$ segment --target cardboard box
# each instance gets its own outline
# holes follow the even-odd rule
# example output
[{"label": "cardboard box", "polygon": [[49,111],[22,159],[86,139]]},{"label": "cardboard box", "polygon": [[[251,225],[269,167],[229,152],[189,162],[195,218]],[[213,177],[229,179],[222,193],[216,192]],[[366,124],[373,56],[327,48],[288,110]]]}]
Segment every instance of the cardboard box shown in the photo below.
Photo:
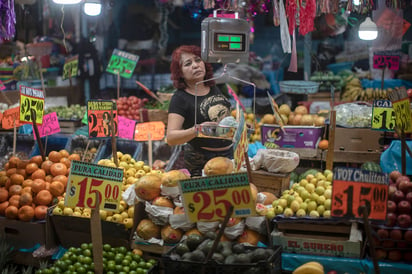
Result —
[{"label": "cardboard box", "polygon": [[282,246],[282,251],[292,253],[319,255],[325,256],[346,257],[352,257],[361,258],[363,253],[362,254],[363,239],[361,230],[358,227],[357,223],[346,224],[321,222],[317,223],[293,222],[277,222],[272,234],[273,244]]},{"label": "cardboard box", "polygon": [[274,194],[279,197],[284,190],[289,189],[290,179],[290,173],[275,173],[269,172],[262,170],[251,171],[252,183],[257,187],[259,192],[270,192]]},{"label": "cardboard box", "polygon": [[319,141],[320,141],[323,131],[323,127],[306,126],[284,126],[285,132],[281,130],[280,126],[274,125],[265,124],[261,126],[262,142],[264,145],[266,142],[270,143],[274,143],[283,148],[316,148]]},{"label": "cardboard box", "polygon": [[383,136],[381,131],[378,131],[367,128],[345,128],[335,127],[335,140],[334,147],[335,151],[347,151],[370,152],[381,152],[383,148],[379,141]]},{"label": "cardboard box", "polygon": [[10,245],[17,249],[21,249],[22,248],[26,249],[33,248],[36,244],[45,245],[46,243],[46,221],[32,222],[25,222],[17,220],[8,219],[4,217],[0,217],[0,235],[4,235],[4,236],[8,243]]}]

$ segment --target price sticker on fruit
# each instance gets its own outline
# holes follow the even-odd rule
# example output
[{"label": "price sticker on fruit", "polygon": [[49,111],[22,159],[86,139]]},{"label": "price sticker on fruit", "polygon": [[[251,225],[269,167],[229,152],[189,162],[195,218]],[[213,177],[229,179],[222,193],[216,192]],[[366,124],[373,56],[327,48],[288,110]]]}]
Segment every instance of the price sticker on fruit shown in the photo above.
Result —
[{"label": "price sticker on fruit", "polygon": [[[107,138],[113,135],[117,136],[118,132],[118,119],[116,105],[113,101],[107,100],[89,100],[87,103],[87,112],[88,120],[89,138]],[[113,127],[114,132],[111,131]]]},{"label": "price sticker on fruit", "polygon": [[364,170],[351,168],[343,168],[339,167],[334,169],[334,175],[332,193],[331,215],[335,217],[341,217],[350,219],[363,217],[363,207],[366,207],[369,219],[380,220],[385,220],[386,216],[388,195],[389,175],[385,173]]},{"label": "price sticker on fruit", "polygon": [[19,119],[21,123],[33,123],[31,115],[32,110],[34,110],[35,116],[35,123],[41,125],[43,121],[44,107],[44,94],[42,90],[32,88],[21,85],[20,88],[20,114]]},{"label": "price sticker on fruit", "polygon": [[75,56],[68,58],[65,59],[65,62],[63,68],[62,79],[64,80],[70,78],[76,77],[78,74],[78,55],[75,55]]},{"label": "price sticker on fruit", "polygon": [[393,131],[395,126],[395,113],[393,109],[392,104],[390,100],[374,100],[373,104],[372,115],[372,119],[371,128],[376,130],[389,131]]},{"label": "price sticker on fruit", "polygon": [[[103,210],[114,211],[118,209],[120,202],[123,177],[124,173],[123,169],[98,165],[74,160],[71,163],[70,173],[68,178],[68,182],[65,199],[65,206],[71,207],[92,208],[98,208]],[[100,203],[97,204],[97,199]]]},{"label": "price sticker on fruit", "polygon": [[106,71],[117,75],[117,74],[125,78],[130,79],[136,66],[140,56],[116,49],[114,49],[108,64]]},{"label": "price sticker on fruit", "polygon": [[187,218],[190,222],[223,220],[227,214],[230,207],[233,206],[233,213],[231,217],[246,217],[256,214],[254,201],[253,201],[247,173],[234,173],[230,174],[194,178],[179,181],[179,185],[182,195],[183,203]]}]

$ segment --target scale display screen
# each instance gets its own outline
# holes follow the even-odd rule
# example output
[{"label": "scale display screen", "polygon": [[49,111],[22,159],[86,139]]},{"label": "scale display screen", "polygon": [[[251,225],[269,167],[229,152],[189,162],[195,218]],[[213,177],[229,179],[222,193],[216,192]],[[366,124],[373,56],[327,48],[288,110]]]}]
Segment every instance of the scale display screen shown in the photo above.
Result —
[{"label": "scale display screen", "polygon": [[214,50],[217,51],[244,51],[245,49],[245,34],[235,34],[219,33],[215,33],[214,46]]}]

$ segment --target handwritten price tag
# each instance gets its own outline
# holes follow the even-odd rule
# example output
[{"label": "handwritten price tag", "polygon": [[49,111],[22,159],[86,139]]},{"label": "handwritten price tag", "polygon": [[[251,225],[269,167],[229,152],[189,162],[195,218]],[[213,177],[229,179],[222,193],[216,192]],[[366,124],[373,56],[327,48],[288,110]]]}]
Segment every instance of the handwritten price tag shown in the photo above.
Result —
[{"label": "handwritten price tag", "polygon": [[412,132],[412,128],[411,113],[409,100],[410,99],[406,98],[395,102],[393,102],[393,108],[395,112],[396,121],[396,125],[399,129],[404,131],[406,133],[410,133]]},{"label": "handwritten price tag", "polygon": [[114,49],[108,65],[106,69],[106,71],[117,75],[118,74],[122,77],[129,79],[130,79],[136,66],[140,56],[116,49]]},{"label": "handwritten price tag", "polygon": [[115,136],[117,136],[118,128],[118,119],[117,114],[116,105],[113,101],[95,100],[89,100],[87,104],[87,109],[89,132],[89,137],[94,138],[107,138],[113,136],[111,124],[113,120],[114,132]]},{"label": "handwritten price tag", "polygon": [[75,55],[75,56],[68,58],[65,59],[65,62],[63,68],[62,79],[64,80],[70,78],[76,77],[78,74],[78,55]]},{"label": "handwritten price tag", "polygon": [[189,221],[192,222],[222,220],[227,214],[229,208],[233,205],[234,209],[232,217],[245,217],[255,214],[255,205],[252,197],[249,183],[247,173],[235,173],[231,174],[215,176],[201,177],[194,179],[183,180],[178,183],[182,194],[184,208]]},{"label": "handwritten price tag", "polygon": [[134,135],[135,131],[136,121],[122,116],[119,116],[118,119],[119,124],[118,131],[118,137],[132,140],[134,139]]},{"label": "handwritten price tag", "polygon": [[6,88],[3,82],[0,80],[0,91],[7,89]]},{"label": "handwritten price tag", "polygon": [[[42,125],[38,127],[40,137],[42,137],[50,135],[57,133],[61,131],[56,112],[53,112],[43,116],[43,123]],[[36,134],[34,134],[34,139],[36,139]]]},{"label": "handwritten price tag", "polygon": [[[98,165],[74,160],[71,164],[70,172],[68,180],[67,190],[65,198],[65,205],[70,207],[93,208],[98,208],[103,210],[116,211],[120,202],[123,177],[124,173],[122,169]],[[96,204],[97,195],[100,203]]]},{"label": "handwritten price tag", "polygon": [[20,125],[19,119],[20,115],[20,107],[15,107],[4,111],[2,121],[2,128],[5,129],[13,129],[15,125],[15,127],[19,127]]},{"label": "handwritten price tag", "polygon": [[165,136],[165,126],[163,122],[157,121],[159,122],[155,122],[137,123],[136,126],[135,131],[134,140],[139,141],[148,141],[149,139],[149,133],[151,141],[156,140],[162,140]]},{"label": "handwritten price tag", "polygon": [[32,108],[35,112],[35,118],[36,118],[35,122],[41,126],[43,120],[44,106],[44,94],[42,90],[40,90],[24,86],[20,86],[20,113],[19,120],[23,123],[33,123],[31,115]]},{"label": "handwritten price tag", "polygon": [[391,70],[399,70],[400,56],[398,55],[374,55],[373,58],[373,68],[376,69],[382,69],[387,68]]},{"label": "handwritten price tag", "polygon": [[372,117],[372,121],[371,128],[376,130],[389,131],[393,131],[395,126],[395,113],[392,107],[392,105],[391,101],[387,100],[376,100],[373,102]]},{"label": "handwritten price tag", "polygon": [[367,210],[369,219],[381,220],[385,220],[387,208],[388,190],[389,178],[387,174],[369,171],[359,169],[345,168],[335,168],[332,192],[332,198],[331,215],[337,217],[342,217],[350,219],[355,218],[362,218],[362,206],[365,206]]}]

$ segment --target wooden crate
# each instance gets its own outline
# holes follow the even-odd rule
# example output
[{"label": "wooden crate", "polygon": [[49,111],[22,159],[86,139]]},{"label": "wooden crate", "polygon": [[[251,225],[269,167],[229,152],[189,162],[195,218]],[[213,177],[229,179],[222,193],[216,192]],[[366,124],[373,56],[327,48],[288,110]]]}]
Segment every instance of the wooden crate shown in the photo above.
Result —
[{"label": "wooden crate", "polygon": [[76,130],[82,126],[81,120],[59,120],[60,130],[61,128],[61,133],[67,133],[71,134],[75,132]]},{"label": "wooden crate", "polygon": [[290,179],[290,173],[276,173],[268,172],[264,170],[257,170],[251,172],[252,179],[252,183],[257,187],[259,192],[271,192],[279,197],[283,191],[289,189]]}]

